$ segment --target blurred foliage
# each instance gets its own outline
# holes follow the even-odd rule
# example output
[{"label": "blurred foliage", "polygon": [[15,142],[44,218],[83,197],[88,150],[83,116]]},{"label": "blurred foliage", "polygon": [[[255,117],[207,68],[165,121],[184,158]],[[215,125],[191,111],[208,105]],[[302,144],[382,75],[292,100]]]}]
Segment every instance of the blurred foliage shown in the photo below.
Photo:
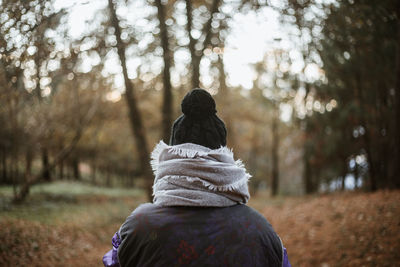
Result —
[{"label": "blurred foliage", "polygon": [[396,139],[399,133],[396,125],[398,104],[396,98],[400,92],[395,80],[400,78],[396,76],[399,66],[397,60],[399,51],[398,16],[396,12],[398,1],[343,1],[335,5],[331,5],[327,11],[328,15],[323,25],[321,39],[315,44],[322,62],[325,79],[322,83],[316,84],[310,90],[309,96],[326,104],[327,113],[310,115],[305,121],[307,137],[305,150],[312,169],[324,171],[315,175],[318,181],[312,181],[312,190],[321,179],[326,180],[339,176],[343,179],[351,172],[355,178],[362,176],[366,187],[373,191],[379,188],[392,188],[398,186],[398,178],[396,154],[398,150]]},{"label": "blurred foliage", "polygon": [[[270,188],[272,194],[300,194],[345,187],[346,178],[354,178],[356,184],[370,190],[399,187],[396,163],[399,159],[398,126],[395,119],[400,104],[394,99],[400,95],[398,85],[399,17],[397,1],[299,1],[295,0],[277,1],[114,1],[120,34],[116,39],[116,25],[111,23],[111,14],[106,2],[99,5],[95,18],[86,22],[79,37],[69,35],[67,23],[70,10],[80,3],[61,9],[51,0],[20,1],[2,0],[0,15],[0,183],[13,185],[16,195],[20,185],[61,179],[83,180],[94,184],[110,186],[145,186],[141,151],[143,147],[132,138],[129,114],[130,107],[121,98],[127,85],[132,85],[143,125],[142,129],[150,149],[162,138],[166,138],[165,122],[180,115],[179,102],[188,90],[198,84],[215,95],[219,115],[226,123],[228,131],[228,145],[234,149],[236,157],[242,158],[253,175],[251,186],[253,193],[264,187]],[[297,47],[285,49],[278,37],[260,61],[252,66],[255,74],[252,90],[231,86],[227,81],[224,58],[224,51],[235,14],[251,12],[261,14],[265,8],[272,8],[280,14],[280,24],[290,30],[289,39]],[[122,47],[128,63],[125,82],[121,86],[122,74],[117,49]],[[299,53],[302,60],[302,69],[293,72],[293,52]],[[172,99],[166,98],[168,76],[162,70],[168,65]],[[128,10],[140,9],[141,17],[130,16]],[[317,77],[310,77],[310,69],[316,69]],[[165,14],[160,16],[160,4]],[[38,174],[41,179],[32,181]]]}]

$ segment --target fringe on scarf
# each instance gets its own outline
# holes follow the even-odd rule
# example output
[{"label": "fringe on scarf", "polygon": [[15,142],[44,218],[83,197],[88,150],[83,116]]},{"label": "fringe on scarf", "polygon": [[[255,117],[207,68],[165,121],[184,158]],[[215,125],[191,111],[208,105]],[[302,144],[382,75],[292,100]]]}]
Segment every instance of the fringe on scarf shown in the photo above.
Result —
[{"label": "fringe on scarf", "polygon": [[[226,154],[233,157],[233,150],[225,146],[217,149],[209,149],[209,151],[201,151],[185,148],[173,146],[170,146],[166,144],[161,140],[155,147],[151,154],[151,159],[150,163],[153,171],[156,176],[159,163],[159,156],[163,150],[168,149],[168,152],[186,158],[193,158],[197,157],[206,156],[212,153],[219,153]],[[235,165],[240,168],[245,168],[243,161],[239,159],[235,161]],[[246,173],[250,179],[251,175]]]},{"label": "fringe on scarf", "polygon": [[247,184],[251,176],[250,174],[246,173],[246,178],[244,179],[239,180],[234,183],[231,184],[218,186],[208,182],[198,177],[183,176],[173,175],[169,175],[162,178],[157,181],[158,182],[153,185],[153,196],[155,191],[163,191],[158,189],[161,185],[169,183],[174,184],[174,180],[178,181],[184,179],[189,182],[191,183],[195,182],[199,182],[201,183],[207,188],[213,191],[218,191],[222,192],[233,191],[238,190],[239,187],[245,184]]}]

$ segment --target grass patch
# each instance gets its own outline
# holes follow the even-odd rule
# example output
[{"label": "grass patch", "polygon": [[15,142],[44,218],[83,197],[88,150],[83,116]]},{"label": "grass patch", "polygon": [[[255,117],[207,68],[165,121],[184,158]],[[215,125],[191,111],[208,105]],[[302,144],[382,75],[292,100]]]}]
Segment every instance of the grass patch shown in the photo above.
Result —
[{"label": "grass patch", "polygon": [[21,205],[12,205],[11,200],[13,193],[12,186],[0,187],[0,220],[12,218],[34,221],[51,225],[58,225],[69,224],[80,225],[109,224],[112,222],[123,221],[135,207],[141,203],[146,201],[144,191],[136,189],[95,187],[91,185],[74,182],[56,182],[48,184],[42,184],[36,185],[31,188],[31,192],[26,201]]},{"label": "grass patch", "polygon": [[[137,197],[143,195],[143,190],[139,189],[131,188],[110,188],[94,186],[93,185],[76,182],[60,181],[55,182],[39,184],[32,186],[30,191],[32,195],[36,194],[40,194],[67,195],[73,196],[90,195],[100,195],[112,197],[127,197],[125,196],[133,197]],[[13,193],[13,189],[12,186],[0,186],[0,196],[12,197]]]}]

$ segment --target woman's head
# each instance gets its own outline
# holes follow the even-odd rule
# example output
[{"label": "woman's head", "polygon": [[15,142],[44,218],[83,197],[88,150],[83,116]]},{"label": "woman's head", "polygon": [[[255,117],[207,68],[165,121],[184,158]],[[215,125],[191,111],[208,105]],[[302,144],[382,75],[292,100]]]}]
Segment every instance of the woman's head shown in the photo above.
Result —
[{"label": "woman's head", "polygon": [[183,113],[173,124],[171,137],[170,141],[170,145],[176,145],[184,143],[192,143],[204,146],[213,149],[215,149],[226,145],[226,134],[227,134],[225,126],[222,120],[217,117],[216,105],[214,100],[208,92],[202,89],[194,89],[186,94],[181,104],[181,108]]}]

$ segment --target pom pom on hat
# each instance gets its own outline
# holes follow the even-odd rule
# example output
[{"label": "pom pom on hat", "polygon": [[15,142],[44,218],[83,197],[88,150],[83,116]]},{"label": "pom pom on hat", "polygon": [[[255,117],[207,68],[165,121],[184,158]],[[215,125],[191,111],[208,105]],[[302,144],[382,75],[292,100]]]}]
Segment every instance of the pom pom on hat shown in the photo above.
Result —
[{"label": "pom pom on hat", "polygon": [[181,108],[183,113],[173,124],[171,137],[170,141],[170,145],[176,145],[184,143],[192,143],[201,145],[213,149],[215,149],[226,145],[226,128],[224,123],[217,115],[216,104],[210,93],[209,93],[203,89],[196,88],[186,94],[181,104]]}]

